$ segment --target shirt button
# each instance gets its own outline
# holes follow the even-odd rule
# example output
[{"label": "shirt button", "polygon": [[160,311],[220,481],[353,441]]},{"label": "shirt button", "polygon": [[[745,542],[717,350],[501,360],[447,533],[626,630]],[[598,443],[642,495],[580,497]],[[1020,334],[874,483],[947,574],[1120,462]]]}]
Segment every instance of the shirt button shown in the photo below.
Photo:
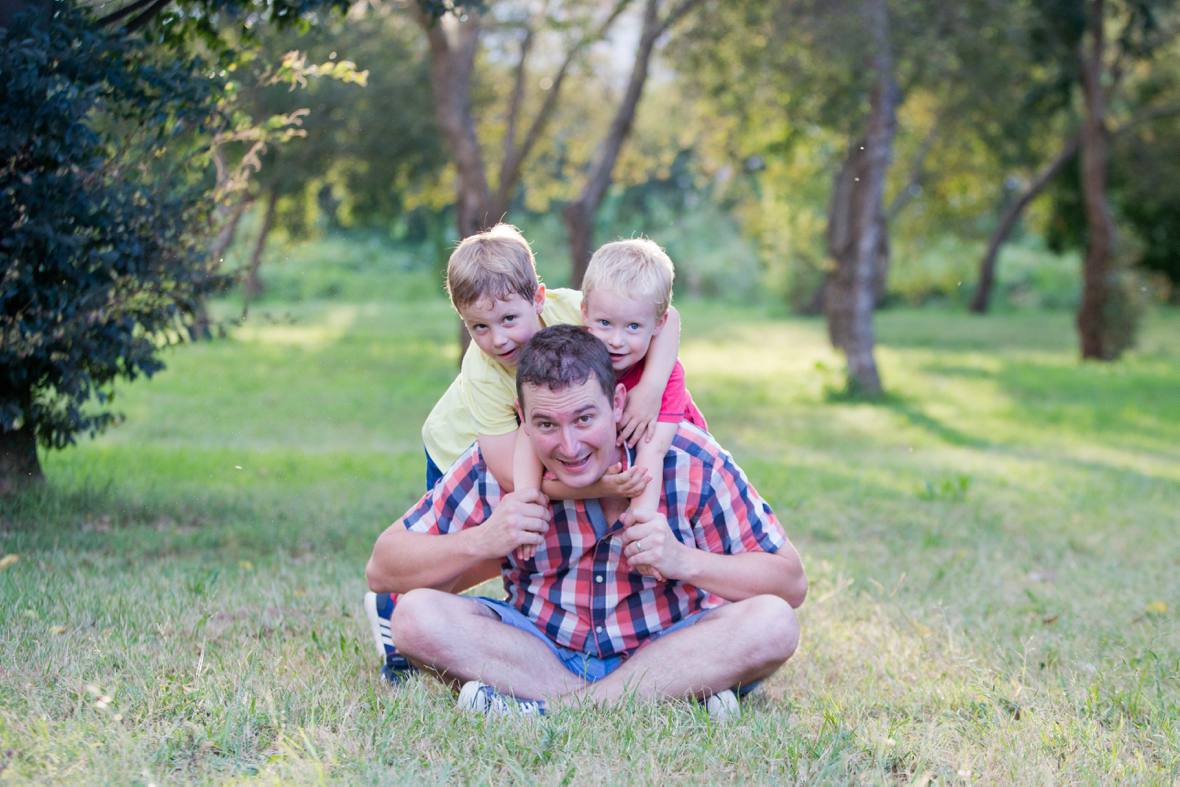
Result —
[{"label": "shirt button", "polygon": [[597,633],[601,633],[603,632],[603,628],[601,625],[596,627],[596,631]]},{"label": "shirt button", "polygon": [[597,575],[594,580],[598,583],[603,583],[605,578],[601,575]]}]

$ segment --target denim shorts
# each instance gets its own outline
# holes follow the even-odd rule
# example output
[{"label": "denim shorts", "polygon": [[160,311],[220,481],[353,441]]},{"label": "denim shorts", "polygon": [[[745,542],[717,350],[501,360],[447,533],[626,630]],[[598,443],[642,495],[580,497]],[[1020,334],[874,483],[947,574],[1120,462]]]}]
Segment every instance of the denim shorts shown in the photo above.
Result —
[{"label": "denim shorts", "polygon": [[443,476],[444,474],[428,453],[424,450],[426,463],[425,468],[425,487],[427,491],[431,490]]},{"label": "denim shorts", "polygon": [[[474,599],[499,616],[501,622],[535,636],[545,644],[566,669],[587,682],[595,682],[605,677],[618,668],[625,659],[620,655],[603,658],[559,645],[553,642],[532,620],[506,601],[492,599],[487,597],[474,597]],[[687,617],[650,637],[649,642],[675,631],[692,625],[701,619],[709,610],[702,610]]]}]

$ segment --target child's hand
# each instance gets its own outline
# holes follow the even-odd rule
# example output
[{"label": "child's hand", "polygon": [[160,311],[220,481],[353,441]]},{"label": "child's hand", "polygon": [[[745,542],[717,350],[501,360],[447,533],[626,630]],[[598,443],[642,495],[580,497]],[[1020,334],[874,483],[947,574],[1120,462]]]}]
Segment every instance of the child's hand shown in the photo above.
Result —
[{"label": "child's hand", "polygon": [[609,468],[602,479],[602,483],[608,491],[609,496],[632,498],[638,497],[648,485],[650,477],[646,469],[637,465],[623,471],[621,463],[616,463]]},{"label": "child's hand", "polygon": [[653,438],[662,400],[663,392],[659,391],[652,395],[646,393],[642,385],[637,385],[628,394],[619,430],[619,442],[633,448],[642,439],[649,442]]}]

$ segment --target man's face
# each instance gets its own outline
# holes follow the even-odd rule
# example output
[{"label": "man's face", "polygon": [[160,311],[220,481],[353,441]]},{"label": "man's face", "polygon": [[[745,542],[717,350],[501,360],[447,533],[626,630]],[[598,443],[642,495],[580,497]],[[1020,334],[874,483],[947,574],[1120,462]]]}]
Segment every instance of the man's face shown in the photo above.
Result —
[{"label": "man's face", "polygon": [[617,385],[612,397],[607,397],[592,374],[584,383],[556,390],[543,386],[523,384],[522,422],[533,449],[545,467],[563,483],[572,487],[585,487],[597,482],[618,459],[617,424],[622,415],[626,392],[622,385]]},{"label": "man's face", "polygon": [[667,315],[657,318],[653,304],[647,300],[630,298],[612,293],[595,291],[593,295],[584,300],[582,307],[585,324],[588,330],[606,345],[611,357],[612,368],[620,375],[646,357],[652,338],[663,328]]},{"label": "man's face", "polygon": [[540,317],[545,297],[544,286],[539,286],[534,299],[530,301],[515,293],[503,299],[484,299],[460,308],[459,313],[473,341],[487,356],[509,368],[515,368],[521,349],[541,327]]}]

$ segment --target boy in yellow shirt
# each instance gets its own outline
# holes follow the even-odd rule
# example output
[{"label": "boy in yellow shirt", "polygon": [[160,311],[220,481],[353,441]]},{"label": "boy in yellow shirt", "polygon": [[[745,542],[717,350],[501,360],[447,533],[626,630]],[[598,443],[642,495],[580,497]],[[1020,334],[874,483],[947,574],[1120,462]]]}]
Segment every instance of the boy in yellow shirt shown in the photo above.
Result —
[{"label": "boy in yellow shirt", "polygon": [[[463,240],[452,254],[447,266],[447,291],[472,340],[464,356],[459,374],[428,415],[422,431],[426,455],[426,482],[428,491],[455,461],[475,443],[490,471],[505,492],[513,490],[512,472],[518,425],[515,409],[515,368],[521,350],[539,329],[556,323],[581,324],[581,293],[567,289],[548,289],[538,281],[533,254],[525,238],[513,226],[502,224]],[[664,389],[677,361],[679,320],[674,311],[669,316],[669,324],[652,343],[644,375],[629,396],[620,434],[631,444],[651,436],[657,419]],[[380,651],[386,661],[382,674],[392,682],[400,682],[409,666],[393,645],[388,626],[397,598],[386,594],[366,593],[365,606]],[[607,475],[597,486],[580,491],[581,498],[620,495],[633,498],[647,486],[649,477],[642,468],[634,467]],[[499,575],[500,564],[492,562],[459,579],[456,591]],[[544,497],[536,492],[534,480],[530,494],[544,504]],[[544,482],[541,492],[552,490],[551,482]]]}]

